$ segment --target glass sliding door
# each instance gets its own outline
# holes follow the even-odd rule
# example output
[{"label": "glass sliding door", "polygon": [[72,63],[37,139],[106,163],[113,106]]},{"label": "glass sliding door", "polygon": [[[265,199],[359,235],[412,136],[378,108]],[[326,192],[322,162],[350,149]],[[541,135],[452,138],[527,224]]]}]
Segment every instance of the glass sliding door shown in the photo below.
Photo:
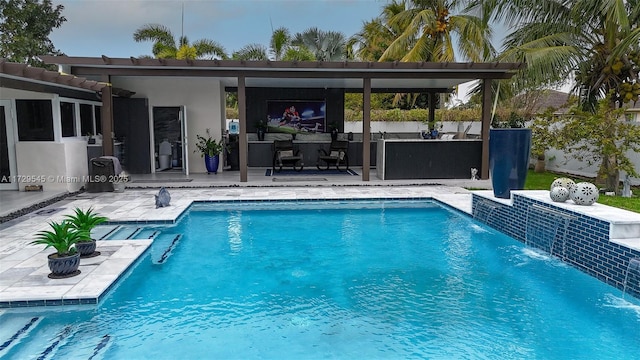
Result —
[{"label": "glass sliding door", "polygon": [[15,139],[14,135],[14,122],[12,121],[11,110],[11,102],[7,100],[0,100],[0,190],[18,190],[18,185],[16,175]]}]

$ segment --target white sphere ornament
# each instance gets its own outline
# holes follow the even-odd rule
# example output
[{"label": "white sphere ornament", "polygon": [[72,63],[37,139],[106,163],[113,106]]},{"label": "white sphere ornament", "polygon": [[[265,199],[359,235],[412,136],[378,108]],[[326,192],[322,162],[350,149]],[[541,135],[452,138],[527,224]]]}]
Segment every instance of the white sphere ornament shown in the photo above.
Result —
[{"label": "white sphere ornament", "polygon": [[567,188],[560,186],[556,186],[551,189],[550,194],[550,198],[555,202],[564,202],[569,199],[570,192]]},{"label": "white sphere ornament", "polygon": [[599,197],[599,193],[598,189],[594,184],[586,182],[580,182],[575,185],[575,189],[572,193],[570,190],[570,197],[573,202],[578,205],[591,205],[597,201]]},{"label": "white sphere ornament", "polygon": [[554,180],[551,185],[550,190],[551,190],[556,187],[563,187],[570,191],[574,188],[576,184],[575,183],[574,181],[570,179],[565,177],[566,178],[559,178]]}]

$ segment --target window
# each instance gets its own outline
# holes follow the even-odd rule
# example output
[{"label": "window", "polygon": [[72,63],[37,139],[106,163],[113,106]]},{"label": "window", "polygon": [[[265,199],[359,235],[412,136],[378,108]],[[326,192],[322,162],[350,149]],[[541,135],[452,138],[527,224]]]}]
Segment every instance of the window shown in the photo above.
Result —
[{"label": "window", "polygon": [[101,106],[94,106],[95,124],[95,133],[98,134],[102,134],[101,114]]},{"label": "window", "polygon": [[19,141],[54,141],[52,106],[51,100],[16,100],[16,111],[18,127],[18,135]]},{"label": "window", "polygon": [[80,113],[81,135],[90,135],[88,134],[94,135],[93,122],[93,112],[92,105],[88,104],[80,104]]},{"label": "window", "polygon": [[60,102],[60,113],[62,128],[62,136],[67,137],[76,136],[75,125],[75,104],[67,102]]}]

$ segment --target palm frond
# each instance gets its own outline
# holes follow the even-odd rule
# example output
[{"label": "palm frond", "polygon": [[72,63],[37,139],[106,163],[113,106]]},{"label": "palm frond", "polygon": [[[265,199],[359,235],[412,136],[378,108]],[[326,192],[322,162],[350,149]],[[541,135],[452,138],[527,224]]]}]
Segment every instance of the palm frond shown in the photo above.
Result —
[{"label": "palm frond", "polygon": [[233,53],[232,58],[239,60],[268,60],[267,51],[266,47],[264,45],[253,43],[254,44],[249,44],[243,47],[239,50]]},{"label": "palm frond", "polygon": [[146,24],[139,28],[135,31],[133,37],[136,42],[149,41],[153,41],[157,43],[160,43],[166,46],[170,46],[177,47],[176,43],[175,38],[169,28],[163,25],[159,24]]},{"label": "palm frond", "polygon": [[273,56],[276,61],[281,60],[291,40],[290,34],[288,28],[280,27],[273,31],[270,42],[270,52]]},{"label": "palm frond", "polygon": [[225,59],[228,57],[224,48],[221,44],[213,40],[207,39],[201,39],[194,42],[193,46],[196,50],[197,58],[204,58],[213,59],[215,56],[221,59]]}]

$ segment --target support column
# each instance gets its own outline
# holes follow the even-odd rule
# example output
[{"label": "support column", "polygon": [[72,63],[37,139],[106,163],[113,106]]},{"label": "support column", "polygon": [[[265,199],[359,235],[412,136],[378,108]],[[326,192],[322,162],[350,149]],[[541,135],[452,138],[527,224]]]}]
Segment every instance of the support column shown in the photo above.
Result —
[{"label": "support column", "polygon": [[102,89],[101,96],[102,100],[101,115],[102,132],[103,138],[102,145],[103,149],[102,151],[104,156],[113,156],[114,152],[113,143],[113,133],[114,129],[113,112],[112,85],[110,80],[110,76],[105,74],[106,75],[102,75],[101,81],[108,84]]},{"label": "support column", "polygon": [[362,180],[366,182],[370,180],[370,132],[370,117],[371,106],[370,102],[371,98],[371,78],[363,78],[363,132],[362,136],[363,142],[363,151]]},{"label": "support column", "polygon": [[436,107],[435,98],[436,94],[432,92],[428,92],[428,101],[429,113],[428,122],[429,130],[434,130],[435,128],[435,111]]},{"label": "support column", "polygon": [[247,132],[246,109],[246,97],[245,76],[238,76],[238,103],[239,125],[240,129],[239,136],[239,160],[240,178],[240,182],[248,182],[248,147]]},{"label": "support column", "polygon": [[481,119],[482,125],[481,129],[482,149],[480,176],[483,180],[489,179],[489,132],[491,121],[492,94],[491,85],[492,79],[484,79],[482,85],[482,110]]}]

